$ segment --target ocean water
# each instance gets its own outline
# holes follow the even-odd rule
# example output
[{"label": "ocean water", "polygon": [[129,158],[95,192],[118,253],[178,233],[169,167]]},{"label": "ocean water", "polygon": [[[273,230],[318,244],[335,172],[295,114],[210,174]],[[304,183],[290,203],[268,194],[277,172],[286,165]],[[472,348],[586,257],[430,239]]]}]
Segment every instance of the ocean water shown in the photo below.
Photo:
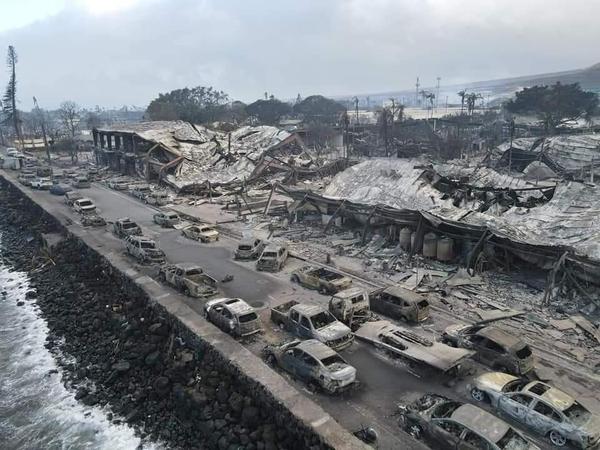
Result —
[{"label": "ocean water", "polygon": [[[127,425],[114,425],[106,419],[106,412],[99,407],[88,407],[74,400],[74,393],[66,389],[61,382],[61,373],[52,355],[44,346],[48,328],[36,310],[35,301],[25,299],[25,294],[29,289],[29,281],[25,273],[16,272],[0,263],[0,290],[6,293],[0,295],[0,450],[20,449],[137,449],[141,441]],[[158,448],[158,446],[144,443],[143,449]],[[25,306],[16,306],[19,300],[25,301]],[[59,370],[58,374],[48,374],[52,369]]]}]

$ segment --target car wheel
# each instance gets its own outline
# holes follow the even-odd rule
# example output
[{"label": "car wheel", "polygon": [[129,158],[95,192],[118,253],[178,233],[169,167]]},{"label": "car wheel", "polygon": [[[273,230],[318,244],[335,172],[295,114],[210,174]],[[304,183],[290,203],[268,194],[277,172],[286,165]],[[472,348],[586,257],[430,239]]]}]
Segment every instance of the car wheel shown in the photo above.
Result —
[{"label": "car wheel", "polygon": [[275,354],[269,353],[266,357],[266,361],[268,365],[273,366],[277,365],[276,364],[276,359],[274,355]]},{"label": "car wheel", "polygon": [[474,400],[478,402],[483,402],[487,400],[487,396],[486,393],[477,388],[472,388],[471,393],[471,395]]},{"label": "car wheel", "polygon": [[566,445],[567,441],[566,437],[562,434],[556,430],[552,430],[549,434],[549,438],[553,445],[557,446],[558,447],[562,447]]},{"label": "car wheel", "polygon": [[328,293],[326,288],[324,287],[320,287],[318,291],[319,291],[319,293],[323,295],[327,295]]},{"label": "car wheel", "polygon": [[184,295],[189,296],[190,296],[190,291],[188,287],[185,287],[183,290]]},{"label": "car wheel", "polygon": [[312,381],[307,384],[307,388],[309,392],[313,394],[317,393],[319,389],[318,385],[314,382],[313,383]]},{"label": "car wheel", "polygon": [[295,274],[291,276],[291,281],[295,283],[299,283],[299,277]]}]

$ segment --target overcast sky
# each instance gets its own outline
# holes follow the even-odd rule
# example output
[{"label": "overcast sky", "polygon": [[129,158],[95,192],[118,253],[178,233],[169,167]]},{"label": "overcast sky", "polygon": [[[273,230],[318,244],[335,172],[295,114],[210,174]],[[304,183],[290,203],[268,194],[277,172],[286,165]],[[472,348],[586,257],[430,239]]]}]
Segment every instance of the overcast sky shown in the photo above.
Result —
[{"label": "overcast sky", "polygon": [[[0,43],[2,52],[11,43],[18,52],[18,92],[22,109],[30,109],[33,94],[44,108],[53,108],[67,98],[87,107],[133,105],[144,106],[159,93],[186,86],[211,85],[228,93],[234,99],[253,101],[267,91],[282,99],[313,94],[336,95],[373,93],[412,88],[418,74],[425,85],[434,86],[437,75],[442,77],[442,85],[581,68],[600,62],[597,45],[600,40],[600,29],[597,25],[600,3],[588,0],[53,0],[0,0]],[[9,74],[0,71],[0,86],[6,83]]]}]

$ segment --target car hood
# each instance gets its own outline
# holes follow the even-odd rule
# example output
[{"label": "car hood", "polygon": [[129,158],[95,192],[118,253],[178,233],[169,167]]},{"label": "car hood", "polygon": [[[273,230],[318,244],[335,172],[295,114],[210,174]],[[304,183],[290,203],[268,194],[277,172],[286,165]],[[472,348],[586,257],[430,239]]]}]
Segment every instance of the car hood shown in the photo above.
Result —
[{"label": "car hood", "polygon": [[199,232],[199,234],[207,236],[213,236],[218,235],[218,232],[216,230],[212,230],[210,231],[203,231]]},{"label": "car hood", "polygon": [[462,331],[468,327],[467,325],[458,324],[454,324],[445,328],[444,333],[445,334],[452,336],[458,336]]},{"label": "car hood", "polygon": [[323,342],[337,339],[347,336],[351,331],[347,326],[340,322],[334,322],[324,327],[316,330],[316,332]]},{"label": "car hood", "polygon": [[356,374],[357,372],[355,368],[347,364],[337,363],[327,368],[330,370],[330,376],[332,380],[340,381],[353,380],[356,378]]},{"label": "car hood", "polygon": [[512,375],[500,372],[492,372],[481,375],[474,380],[474,384],[480,389],[490,390],[497,392],[501,392],[504,386],[508,383],[519,378]]},{"label": "car hood", "polygon": [[347,277],[344,277],[333,281],[332,282],[333,285],[338,286],[349,284],[353,281],[351,279]]}]

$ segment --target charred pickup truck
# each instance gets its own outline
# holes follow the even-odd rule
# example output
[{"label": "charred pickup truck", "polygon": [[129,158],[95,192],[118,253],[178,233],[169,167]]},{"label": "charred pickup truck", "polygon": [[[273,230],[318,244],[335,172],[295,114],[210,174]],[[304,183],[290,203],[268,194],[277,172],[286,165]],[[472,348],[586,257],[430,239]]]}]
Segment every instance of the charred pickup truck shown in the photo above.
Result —
[{"label": "charred pickup truck", "polygon": [[306,382],[311,390],[321,389],[328,393],[333,394],[349,389],[358,384],[356,377],[357,370],[348,364],[338,353],[318,340],[310,339],[303,341],[297,340],[277,346],[268,346],[263,349],[263,353],[268,363],[273,366],[277,365],[295,377],[299,378]]},{"label": "charred pickup truck", "polygon": [[336,293],[331,298],[329,302],[329,311],[340,321],[349,327],[353,330],[357,329],[362,324],[369,320],[372,316],[370,308],[369,297],[366,291],[360,288],[351,288]]},{"label": "charred pickup truck", "polygon": [[371,307],[373,311],[384,315],[394,319],[401,319],[415,323],[421,322],[429,318],[429,303],[423,295],[398,286],[391,286],[386,288],[380,289],[373,291],[369,294]]},{"label": "charred pickup truck", "polygon": [[205,273],[202,268],[195,264],[191,263],[180,263],[178,264],[168,264],[161,267],[158,275],[160,280],[171,285],[182,292],[186,295],[191,297],[202,298],[210,297],[218,292],[216,288],[217,281],[212,277]]},{"label": "charred pickup truck", "polygon": [[442,342],[455,347],[467,348],[476,352],[473,358],[494,369],[504,372],[520,375],[528,374],[534,367],[534,361],[531,348],[519,338],[495,326],[489,325],[495,321],[500,320],[507,317],[502,317],[478,322],[472,325],[455,324],[447,327],[442,336]]},{"label": "charred pickup truck", "polygon": [[295,282],[309,288],[318,290],[321,294],[332,294],[350,287],[353,281],[348,277],[323,267],[309,266],[305,266],[292,272],[291,281]]},{"label": "charred pickup truck", "polygon": [[221,298],[210,300],[204,305],[204,317],[222,330],[237,337],[245,337],[262,331],[262,325],[259,317],[252,306],[243,300],[238,298]]},{"label": "charred pickup truck", "polygon": [[474,353],[470,350],[454,348],[438,342],[431,341],[406,328],[396,325],[384,320],[364,323],[355,333],[356,338],[364,341],[378,348],[385,350],[395,356],[406,359],[415,363],[428,366],[444,373],[453,372],[458,372],[463,361]]},{"label": "charred pickup truck", "polygon": [[303,339],[309,339],[313,338],[327,345],[337,351],[347,348],[353,343],[354,337],[350,329],[345,325],[336,319],[332,314],[322,307],[317,305],[301,304],[293,300],[271,309],[271,320],[276,324],[286,329],[297,336]]},{"label": "charred pickup truck", "polygon": [[138,224],[129,219],[130,218],[124,217],[126,218],[120,218],[115,221],[113,225],[113,231],[118,237],[123,238],[134,235],[142,235],[142,231]]}]

